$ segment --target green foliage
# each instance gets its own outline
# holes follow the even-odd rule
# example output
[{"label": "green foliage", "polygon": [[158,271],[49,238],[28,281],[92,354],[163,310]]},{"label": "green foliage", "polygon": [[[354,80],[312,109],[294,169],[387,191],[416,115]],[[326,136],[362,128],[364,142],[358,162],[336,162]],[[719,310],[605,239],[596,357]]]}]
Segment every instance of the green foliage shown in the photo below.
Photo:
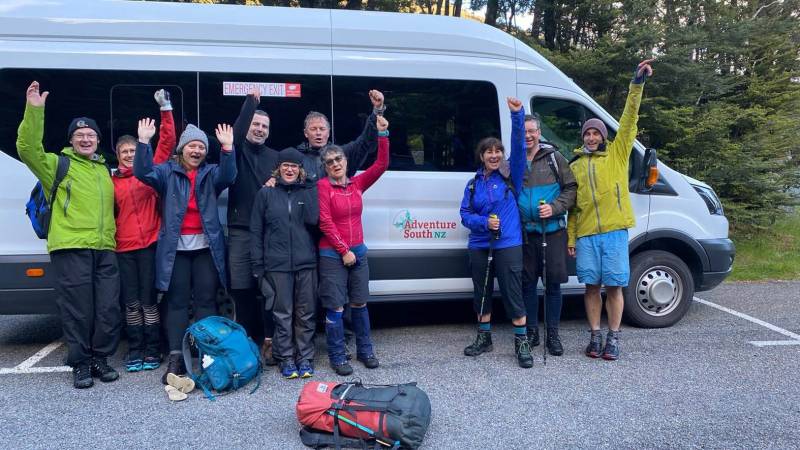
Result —
[{"label": "green foliage", "polygon": [[745,280],[751,281],[770,280],[793,280],[800,279],[800,214],[795,212],[782,219],[777,221],[771,229],[756,236],[744,236],[734,235],[733,239],[736,245],[736,256],[732,273],[730,280],[736,281]]}]

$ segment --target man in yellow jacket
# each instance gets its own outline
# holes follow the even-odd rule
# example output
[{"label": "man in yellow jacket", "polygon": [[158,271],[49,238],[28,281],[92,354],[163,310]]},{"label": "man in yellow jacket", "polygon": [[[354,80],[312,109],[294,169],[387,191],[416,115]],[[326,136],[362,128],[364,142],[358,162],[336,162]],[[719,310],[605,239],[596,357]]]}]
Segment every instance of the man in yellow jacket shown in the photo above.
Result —
[{"label": "man in yellow jacket", "polygon": [[[638,111],[646,77],[652,75],[651,60],[645,60],[638,65],[631,83],[616,137],[611,143],[607,141],[607,128],[601,120],[594,118],[586,121],[582,128],[583,146],[575,150],[576,158],[569,164],[578,184],[576,206],[568,214],[568,249],[570,256],[577,256],[576,269],[579,281],[586,284],[585,306],[591,330],[591,338],[585,352],[588,357],[617,360],[620,352],[619,333],[624,303],[622,289],[627,285],[630,278],[627,229],[634,226],[635,222],[628,190],[628,161],[637,132]],[[602,308],[601,288],[604,284],[607,296],[606,307],[609,329],[603,346],[600,328]]]}]

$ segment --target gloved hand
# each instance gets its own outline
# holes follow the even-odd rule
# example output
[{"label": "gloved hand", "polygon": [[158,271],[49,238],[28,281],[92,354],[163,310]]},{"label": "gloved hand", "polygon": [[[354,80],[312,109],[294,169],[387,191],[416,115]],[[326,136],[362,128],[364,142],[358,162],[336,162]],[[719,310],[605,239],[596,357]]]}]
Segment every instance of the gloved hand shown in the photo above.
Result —
[{"label": "gloved hand", "polygon": [[154,97],[155,101],[160,105],[160,111],[172,111],[172,106],[171,104],[169,92],[163,89],[161,89],[155,92]]}]

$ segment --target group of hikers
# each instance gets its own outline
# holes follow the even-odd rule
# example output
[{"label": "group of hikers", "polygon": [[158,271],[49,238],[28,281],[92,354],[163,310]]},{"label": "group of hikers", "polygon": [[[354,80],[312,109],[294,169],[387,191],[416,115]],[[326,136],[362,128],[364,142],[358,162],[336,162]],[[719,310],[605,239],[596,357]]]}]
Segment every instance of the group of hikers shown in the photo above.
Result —
[{"label": "group of hikers", "polygon": [[[389,167],[389,134],[382,92],[369,91],[372,110],[358,139],[340,146],[330,143],[330,123],[324,114],[309,111],[304,122],[305,143],[278,151],[267,146],[271,117],[259,107],[260,91],[250,91],[233,126],[219,123],[214,131],[220,148],[218,164],[207,161],[210,146],[207,134],[189,123],[177,139],[169,93],[162,89],[153,94],[160,111],[157,146],[152,151],[157,122],[150,118],[139,119],[136,136],[122,135],[114,145],[119,166],[111,171],[99,150],[102,134],[96,122],[86,116],[71,120],[67,135],[68,145],[59,154],[46,152],[43,146],[45,93],[34,80],[26,91],[27,103],[16,143],[19,155],[49,193],[55,182],[47,245],[56,284],[57,300],[75,388],[91,388],[94,377],[109,383],[120,376],[107,360],[117,350],[123,319],[129,344],[124,368],[130,372],[157,369],[163,362],[162,332],[166,337],[166,366],[162,379],[186,374],[181,341],[191,320],[217,315],[217,291],[224,288],[234,300],[237,320],[260,348],[263,363],[276,366],[286,379],[314,376],[316,312],[324,315],[328,360],[340,377],[354,373],[346,340],[345,319],[355,339],[357,360],[370,370],[379,366],[370,335],[368,253],[361,220],[364,194]],[[508,98],[512,122],[510,159],[506,160],[502,140],[486,137],[476,146],[480,167],[466,185],[460,211],[463,225],[469,229],[469,259],[474,287],[474,307],[478,320],[478,337],[463,352],[472,357],[491,350],[491,296],[495,276],[514,327],[515,354],[521,367],[532,367],[531,347],[539,345],[537,282],[541,276],[545,290],[545,345],[550,355],[564,354],[557,329],[562,305],[560,284],[567,280],[566,257],[576,255],[578,279],[587,285],[585,300],[592,335],[585,354],[612,360],[619,358],[619,332],[622,310],[622,288],[628,281],[627,228],[634,226],[627,186],[627,163],[636,133],[637,113],[645,78],[653,72],[647,60],[637,67],[615,141],[609,142],[605,125],[596,118],[583,123],[583,144],[570,164],[554,147],[541,141],[540,118],[526,114],[520,100]],[[600,326],[602,285],[607,293],[608,332],[603,345]],[[228,188],[227,237],[218,216],[219,195]],[[369,156],[377,151],[373,164],[363,167]]]}]

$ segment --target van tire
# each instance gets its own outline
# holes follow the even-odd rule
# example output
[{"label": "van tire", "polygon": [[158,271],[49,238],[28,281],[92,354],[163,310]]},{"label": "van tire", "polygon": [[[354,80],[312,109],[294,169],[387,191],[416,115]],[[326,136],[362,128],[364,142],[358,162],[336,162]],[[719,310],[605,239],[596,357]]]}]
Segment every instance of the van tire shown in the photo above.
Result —
[{"label": "van tire", "polygon": [[631,275],[629,285],[623,289],[624,301],[624,311],[623,316],[626,323],[633,326],[645,328],[659,328],[672,326],[684,316],[690,307],[694,294],[694,281],[690,269],[681,259],[669,252],[658,250],[649,250],[632,256],[630,262]]}]

